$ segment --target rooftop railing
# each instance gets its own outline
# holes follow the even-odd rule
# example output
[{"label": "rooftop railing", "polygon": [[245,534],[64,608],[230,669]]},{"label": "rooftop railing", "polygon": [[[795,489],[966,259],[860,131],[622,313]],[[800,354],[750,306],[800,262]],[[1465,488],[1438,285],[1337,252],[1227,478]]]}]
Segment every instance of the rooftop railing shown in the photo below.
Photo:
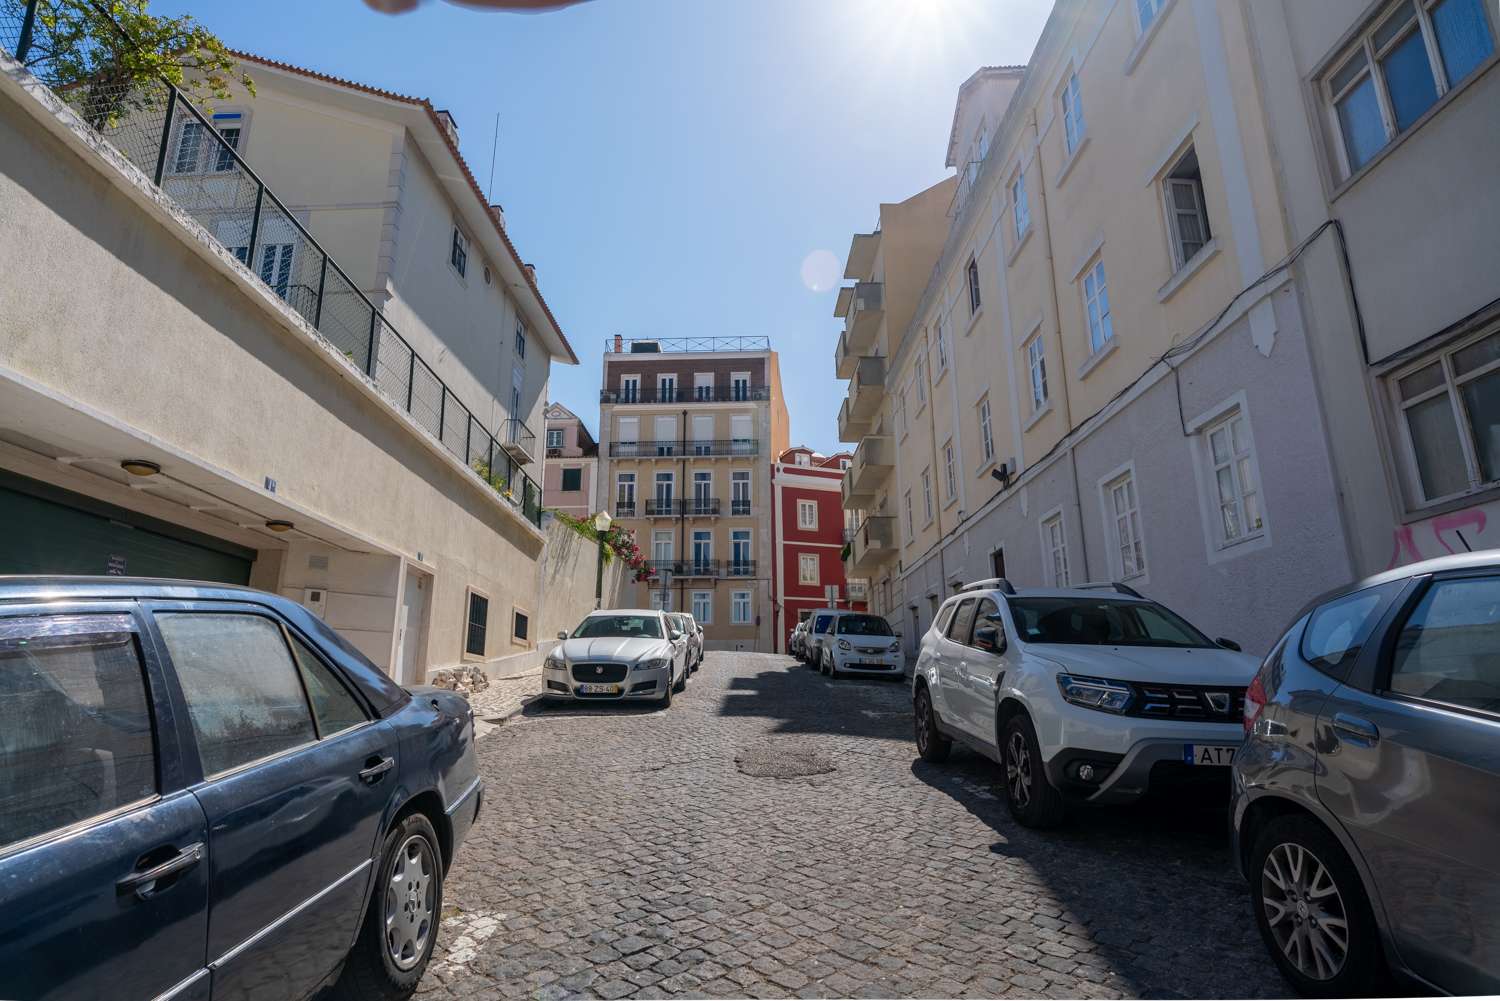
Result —
[{"label": "rooftop railing", "polygon": [[671,338],[639,338],[607,337],[605,341],[605,353],[637,354],[704,352],[758,352],[770,350],[770,338],[763,335],[744,335],[740,336],[714,336]]},{"label": "rooftop railing", "polygon": [[382,393],[536,526],[541,522],[541,490],[513,454],[530,437],[529,455],[535,455],[535,436],[518,419],[510,431],[490,432],[395,329],[374,304],[240,155],[238,113],[207,114],[197,109],[175,85],[163,79],[117,84],[99,79],[67,80],[50,61],[51,46],[42,17],[30,24],[30,47],[21,44],[28,27],[24,14],[13,15],[9,6],[0,8],[0,46],[9,56],[27,48],[24,65],[94,130],[145,175],[349,361],[373,381]]}]

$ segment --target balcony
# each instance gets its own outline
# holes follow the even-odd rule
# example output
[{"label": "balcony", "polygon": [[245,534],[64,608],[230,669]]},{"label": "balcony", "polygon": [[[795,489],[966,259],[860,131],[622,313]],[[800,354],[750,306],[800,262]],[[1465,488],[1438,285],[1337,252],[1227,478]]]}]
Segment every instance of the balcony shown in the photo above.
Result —
[{"label": "balcony", "polygon": [[849,384],[850,413],[854,419],[861,420],[873,418],[885,396],[886,370],[886,358],[879,356],[866,356],[859,359],[853,376]]},{"label": "balcony", "polygon": [[746,457],[759,455],[759,439],[736,439],[678,440],[649,440],[633,442],[610,442],[608,455],[612,458],[651,458],[684,456],[705,457]]},{"label": "balcony", "polygon": [[869,597],[869,591],[868,582],[864,580],[852,580],[847,580],[846,591],[848,599],[852,601],[868,601]]},{"label": "balcony", "polygon": [[846,259],[845,278],[855,280],[866,280],[873,276],[874,267],[882,232],[877,228],[873,233],[858,233],[853,235],[849,252]]},{"label": "balcony", "polygon": [[713,578],[720,576],[720,562],[712,559],[691,559],[689,560],[674,560],[648,561],[647,566],[660,577]]},{"label": "balcony", "polygon": [[739,384],[727,386],[680,387],[671,389],[641,389],[633,391],[600,390],[600,404],[626,404],[649,405],[697,403],[730,403],[763,401],[771,399],[769,387]]},{"label": "balcony", "polygon": [[537,439],[534,433],[519,419],[511,418],[502,422],[498,439],[504,452],[519,464],[529,464],[535,461]]},{"label": "balcony", "polygon": [[883,283],[862,280],[855,285],[841,289],[836,302],[835,316],[845,319],[845,333],[848,339],[848,350],[856,355],[868,353],[873,346],[876,332],[884,315],[883,302]]},{"label": "balcony", "polygon": [[756,571],[756,562],[752,560],[739,560],[731,559],[724,563],[721,576],[728,578],[754,578]]},{"label": "balcony", "polygon": [[867,573],[876,570],[896,555],[896,534],[895,517],[886,515],[868,516],[856,532],[852,542],[848,567],[855,572]]},{"label": "balcony", "polygon": [[639,509],[635,501],[617,501],[614,508],[614,517],[619,518],[632,518],[636,517]]},{"label": "balcony", "polygon": [[685,498],[681,499],[648,499],[646,503],[646,516],[655,518],[668,517],[718,517],[721,513],[721,501],[717,498]]},{"label": "balcony", "polygon": [[733,499],[731,502],[730,514],[737,517],[748,516],[752,513],[752,505],[750,500],[746,499]]},{"label": "balcony", "polygon": [[838,440],[845,443],[857,443],[870,433],[873,428],[873,421],[868,418],[855,418],[851,411],[851,401],[846,397],[841,404],[837,419]]},{"label": "balcony", "polygon": [[890,474],[894,464],[894,438],[890,435],[871,435],[863,438],[855,452],[854,459],[842,482],[842,500],[844,509],[866,509],[873,504],[878,489]]},{"label": "balcony", "polygon": [[847,333],[841,333],[837,342],[834,356],[836,377],[840,379],[849,379],[854,376],[859,356],[849,350]]}]

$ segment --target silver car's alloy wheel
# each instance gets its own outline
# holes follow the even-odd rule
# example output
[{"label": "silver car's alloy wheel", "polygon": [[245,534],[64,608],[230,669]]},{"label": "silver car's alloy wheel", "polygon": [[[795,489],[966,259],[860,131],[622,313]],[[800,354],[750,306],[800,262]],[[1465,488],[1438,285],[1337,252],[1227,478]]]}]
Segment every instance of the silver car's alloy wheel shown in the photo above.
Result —
[{"label": "silver car's alloy wheel", "polygon": [[1032,764],[1027,743],[1023,734],[1015,731],[1011,736],[1005,756],[1005,765],[1007,790],[1014,805],[1018,808],[1024,809],[1030,803],[1033,777],[1032,772]]},{"label": "silver car's alloy wheel", "polygon": [[431,844],[424,836],[413,835],[404,842],[396,856],[385,894],[384,923],[386,945],[392,961],[401,970],[411,970],[422,959],[434,928],[435,874],[436,866]]},{"label": "silver car's alloy wheel", "polygon": [[1349,950],[1348,914],[1333,877],[1323,862],[1303,845],[1293,842],[1284,842],[1275,846],[1266,857],[1260,879],[1260,896],[1270,930],[1284,956],[1300,973],[1314,980],[1328,980],[1337,975],[1344,966]]},{"label": "silver car's alloy wheel", "polygon": [[916,701],[915,713],[916,719],[916,740],[919,752],[926,755],[931,738],[931,716],[929,700],[925,691],[919,691]]}]

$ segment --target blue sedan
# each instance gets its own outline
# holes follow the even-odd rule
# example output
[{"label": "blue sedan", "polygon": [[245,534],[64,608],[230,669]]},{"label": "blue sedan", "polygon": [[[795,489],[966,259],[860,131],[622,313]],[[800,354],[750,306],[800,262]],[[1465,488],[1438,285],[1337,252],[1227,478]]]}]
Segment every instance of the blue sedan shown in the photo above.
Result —
[{"label": "blue sedan", "polygon": [[442,690],[398,686],[319,619],[288,599],[243,588],[124,579],[0,577],[0,957],[0,997],[24,1000],[110,998],[185,1001],[307,997],[329,986],[338,998],[404,999],[417,986],[435,945],[446,870],[479,811],[484,790],[477,770],[472,709],[462,697]]}]

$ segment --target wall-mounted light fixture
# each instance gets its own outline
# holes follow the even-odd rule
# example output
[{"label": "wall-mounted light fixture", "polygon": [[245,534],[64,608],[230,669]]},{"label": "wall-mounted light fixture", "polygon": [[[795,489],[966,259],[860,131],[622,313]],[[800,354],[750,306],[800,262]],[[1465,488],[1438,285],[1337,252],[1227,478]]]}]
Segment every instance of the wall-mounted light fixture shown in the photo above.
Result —
[{"label": "wall-mounted light fixture", "polygon": [[154,462],[142,459],[127,459],[120,462],[120,467],[129,474],[140,477],[147,477],[161,474],[161,466]]},{"label": "wall-mounted light fixture", "polygon": [[265,521],[265,527],[271,531],[277,533],[284,533],[294,528],[294,523],[290,521],[273,519]]}]

